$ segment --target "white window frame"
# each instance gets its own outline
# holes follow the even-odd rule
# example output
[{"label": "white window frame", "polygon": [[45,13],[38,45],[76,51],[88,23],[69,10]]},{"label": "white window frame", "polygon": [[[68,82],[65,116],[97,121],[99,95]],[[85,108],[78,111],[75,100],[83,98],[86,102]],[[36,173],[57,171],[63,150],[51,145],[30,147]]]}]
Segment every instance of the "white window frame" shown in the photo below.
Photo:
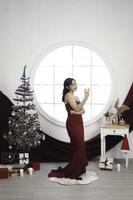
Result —
[{"label": "white window frame", "polygon": [[[91,120],[83,123],[85,126],[89,126],[89,125],[94,123],[101,119],[103,117],[103,113],[107,111],[110,107],[114,98],[116,88],[115,86],[116,81],[114,72],[111,64],[109,61],[103,54],[100,50],[93,46],[89,44],[88,44],[81,42],[69,41],[67,42],[63,42],[55,45],[43,51],[38,57],[35,61],[31,70],[30,75],[31,86],[33,87],[33,91],[34,89],[34,79],[36,70],[43,58],[53,51],[61,47],[69,45],[77,45],[85,47],[93,51],[101,57],[104,61],[109,70],[111,76],[112,82],[112,88],[110,94],[110,96],[107,103],[102,112]],[[40,115],[47,120],[54,124],[65,127],[65,126],[64,122],[58,120],[49,115],[48,113],[43,110],[38,101],[36,97],[36,95],[34,95],[34,98],[37,109]]]}]

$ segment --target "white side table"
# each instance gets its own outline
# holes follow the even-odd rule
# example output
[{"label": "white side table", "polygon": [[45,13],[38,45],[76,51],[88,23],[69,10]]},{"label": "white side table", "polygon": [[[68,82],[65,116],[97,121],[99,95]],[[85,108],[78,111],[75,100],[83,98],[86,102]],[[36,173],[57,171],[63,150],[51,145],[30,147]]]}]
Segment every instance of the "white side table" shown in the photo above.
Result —
[{"label": "white side table", "polygon": [[[101,139],[101,156],[104,157],[106,153],[106,136],[109,135],[116,136],[120,136],[124,137],[126,134],[128,139],[129,131],[129,125],[125,124],[127,125],[106,125],[108,124],[104,125],[105,124],[101,125],[100,135]],[[129,153],[125,152],[125,165],[127,169],[128,167],[128,154]]]}]

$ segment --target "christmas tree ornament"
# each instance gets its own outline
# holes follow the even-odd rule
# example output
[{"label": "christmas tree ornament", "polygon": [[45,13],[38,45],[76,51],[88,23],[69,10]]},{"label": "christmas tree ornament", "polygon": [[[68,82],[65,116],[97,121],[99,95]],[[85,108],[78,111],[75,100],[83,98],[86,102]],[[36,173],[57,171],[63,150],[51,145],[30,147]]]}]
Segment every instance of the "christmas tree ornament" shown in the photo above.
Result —
[{"label": "christmas tree ornament", "polygon": [[8,122],[9,128],[9,133],[5,136],[9,143],[9,149],[12,149],[12,145],[16,150],[16,152],[26,152],[30,150],[29,148],[40,144],[40,140],[44,137],[44,133],[40,130],[40,126],[38,114],[35,109],[36,107],[34,103],[33,102],[34,98],[33,95],[34,91],[32,89],[31,91],[30,82],[30,78],[26,76],[26,66],[24,66],[22,77],[20,78],[21,82],[21,85],[15,90],[16,98],[13,99],[18,103],[12,107],[13,110],[9,119],[9,124]]},{"label": "christmas tree ornament", "polygon": [[4,164],[12,164],[16,162],[16,158],[14,153],[6,152],[2,152],[1,157],[1,163]]}]

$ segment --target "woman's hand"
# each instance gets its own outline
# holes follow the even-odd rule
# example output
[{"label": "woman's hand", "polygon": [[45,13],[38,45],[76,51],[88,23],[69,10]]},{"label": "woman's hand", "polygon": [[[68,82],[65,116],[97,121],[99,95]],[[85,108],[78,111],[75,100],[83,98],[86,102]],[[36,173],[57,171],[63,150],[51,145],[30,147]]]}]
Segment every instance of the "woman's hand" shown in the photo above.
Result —
[{"label": "woman's hand", "polygon": [[85,88],[84,91],[84,99],[87,100],[89,96],[90,89],[89,88]]}]

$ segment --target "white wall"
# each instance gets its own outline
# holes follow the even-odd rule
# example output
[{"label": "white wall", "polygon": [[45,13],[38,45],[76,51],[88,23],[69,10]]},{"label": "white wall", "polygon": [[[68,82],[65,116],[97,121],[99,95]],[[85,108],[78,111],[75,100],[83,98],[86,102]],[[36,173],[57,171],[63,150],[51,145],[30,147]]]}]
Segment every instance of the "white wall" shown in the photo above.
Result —
[{"label": "white wall", "polygon": [[[43,51],[52,46],[62,42],[71,41],[80,41],[94,46],[99,49],[111,64],[113,70],[116,77],[116,90],[115,97],[119,96],[122,103],[126,96],[133,79],[133,54],[132,56],[133,48],[133,1],[131,0],[54,0],[0,0],[0,88],[11,100],[13,99],[15,90],[20,83],[20,77],[22,73],[23,67],[25,64],[28,66],[27,73],[30,73],[37,59]],[[69,141],[65,128],[56,126],[44,119],[40,115],[40,118],[42,129],[52,136],[65,141]],[[85,138],[88,139],[99,132],[99,122],[98,122],[90,127],[85,127]],[[120,144],[109,153],[116,157],[124,156],[119,153]],[[131,144],[132,151],[129,156],[133,158],[133,144]],[[129,136],[132,142],[133,135]]]}]

